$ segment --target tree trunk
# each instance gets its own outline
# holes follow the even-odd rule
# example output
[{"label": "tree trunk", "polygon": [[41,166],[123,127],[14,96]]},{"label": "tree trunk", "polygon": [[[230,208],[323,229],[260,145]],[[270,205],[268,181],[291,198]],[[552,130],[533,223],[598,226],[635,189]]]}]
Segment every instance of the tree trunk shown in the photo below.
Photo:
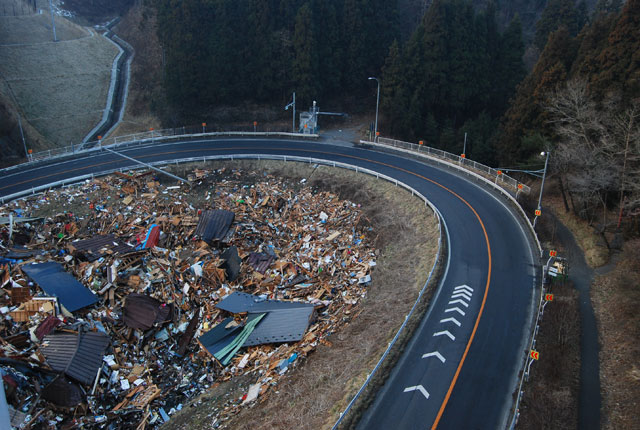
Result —
[{"label": "tree trunk", "polygon": [[563,182],[562,175],[558,175],[558,180],[565,210],[566,213],[570,212],[570,210],[567,199]]}]

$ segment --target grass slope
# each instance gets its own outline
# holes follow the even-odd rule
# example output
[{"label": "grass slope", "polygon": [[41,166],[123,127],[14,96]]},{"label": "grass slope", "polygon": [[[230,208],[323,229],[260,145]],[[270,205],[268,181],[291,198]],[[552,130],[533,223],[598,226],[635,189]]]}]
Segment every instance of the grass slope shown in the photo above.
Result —
[{"label": "grass slope", "polygon": [[[72,23],[61,17],[56,17],[56,32],[59,42],[52,42],[50,14],[0,18],[0,72],[4,85],[0,86],[1,97],[8,99],[15,97],[24,120],[32,125],[49,141],[58,146],[66,146],[71,142],[78,143],[101,120],[110,83],[112,63],[118,52],[116,47],[100,35]],[[43,147],[35,142],[26,142],[35,152]]]}]

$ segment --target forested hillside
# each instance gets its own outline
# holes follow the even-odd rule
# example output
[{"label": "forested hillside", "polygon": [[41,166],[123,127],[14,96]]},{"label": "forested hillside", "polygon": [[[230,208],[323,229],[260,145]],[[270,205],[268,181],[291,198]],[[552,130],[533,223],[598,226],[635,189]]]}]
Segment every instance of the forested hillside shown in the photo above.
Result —
[{"label": "forested hillside", "polygon": [[366,78],[378,73],[392,41],[397,33],[395,4],[385,0],[185,0],[178,2],[171,0],[156,0],[160,41],[164,49],[165,67],[164,82],[168,101],[186,112],[195,112],[213,104],[231,104],[247,101],[283,103],[295,90],[301,106],[306,107],[316,98],[328,99],[339,95],[346,97],[358,95],[370,84]]},{"label": "forested hillside", "polygon": [[462,150],[462,135],[466,132],[472,137],[474,157],[486,160],[493,158],[489,139],[496,127],[498,119],[506,109],[509,98],[526,73],[522,59],[524,51],[520,21],[517,16],[503,32],[499,33],[493,3],[480,13],[475,13],[470,2],[459,0],[435,1],[408,42],[402,47],[396,43],[391,48],[383,69],[382,111],[384,115],[383,129],[385,133],[413,141],[423,139],[430,145],[457,152]]},{"label": "forested hillside", "polygon": [[620,216],[625,213],[636,218],[640,213],[640,0],[628,0],[621,12],[617,12],[618,2],[599,9],[590,22],[573,38],[568,26],[561,24],[559,29],[551,32],[538,62],[533,70],[520,85],[496,135],[495,147],[502,165],[524,164],[542,150],[553,150],[552,167],[559,175],[565,193],[565,205],[586,218],[599,220],[605,227],[607,223],[606,209],[616,206],[621,209]]}]

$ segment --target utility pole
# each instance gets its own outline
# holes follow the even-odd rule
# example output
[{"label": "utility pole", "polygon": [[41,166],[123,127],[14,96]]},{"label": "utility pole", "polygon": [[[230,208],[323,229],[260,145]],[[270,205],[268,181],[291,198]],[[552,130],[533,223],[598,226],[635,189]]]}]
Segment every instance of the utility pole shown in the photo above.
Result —
[{"label": "utility pole", "polygon": [[[540,217],[541,211],[541,203],[544,185],[546,176],[549,157],[550,151],[547,150],[546,153],[545,165],[542,180],[540,192],[538,205],[535,217],[534,216],[533,226],[535,229],[537,219],[539,215]],[[540,155],[544,155],[545,153],[544,152]]]},{"label": "utility pole", "polygon": [[54,11],[52,5],[52,0],[49,0],[49,4],[50,8],[52,25],[53,33],[53,41],[56,42],[57,42],[56,30],[55,26],[54,15]]},{"label": "utility pole", "polygon": [[466,150],[467,136],[467,132],[465,132],[464,139],[463,152],[463,154],[466,158]]},{"label": "utility pole", "polygon": [[24,148],[25,152],[25,156],[27,157],[27,160],[29,160],[29,156],[28,151],[26,145],[25,139],[22,126],[21,123],[21,118],[19,112],[18,115],[18,120],[20,132]]},{"label": "utility pole", "polygon": [[380,81],[375,77],[369,77],[368,80],[375,80],[377,83],[377,94],[376,111],[375,124],[374,137],[374,141],[377,142],[378,128],[378,112],[379,108],[380,88]]},{"label": "utility pole", "polygon": [[295,133],[296,131],[295,127],[296,115],[296,94],[297,93],[293,92],[292,102],[286,105],[284,109],[287,110],[291,107],[293,108],[293,121],[292,132]]}]

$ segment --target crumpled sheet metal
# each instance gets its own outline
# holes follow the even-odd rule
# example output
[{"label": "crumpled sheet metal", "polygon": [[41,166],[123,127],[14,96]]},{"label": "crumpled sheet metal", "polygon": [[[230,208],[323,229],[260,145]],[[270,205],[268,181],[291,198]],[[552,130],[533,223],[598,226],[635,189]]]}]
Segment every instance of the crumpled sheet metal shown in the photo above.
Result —
[{"label": "crumpled sheet metal", "polygon": [[[56,421],[60,427],[73,425],[91,429],[112,425],[119,428],[158,427],[164,420],[214,384],[220,384],[242,375],[259,378],[246,402],[230,398],[215,414],[219,424],[235,414],[240,404],[265,400],[279,383],[279,378],[321,343],[331,345],[328,337],[361,311],[356,306],[365,295],[375,257],[365,235],[368,228],[356,204],[343,201],[332,194],[291,183],[257,172],[247,186],[245,171],[227,171],[222,179],[222,168],[213,183],[208,171],[198,170],[192,179],[196,187],[164,186],[148,174],[120,174],[41,194],[0,207],[0,216],[7,215],[7,207],[29,217],[31,208],[59,204],[63,207],[39,222],[15,224],[14,239],[27,250],[19,254],[23,262],[0,256],[0,272],[4,293],[0,290],[0,312],[16,312],[22,300],[41,298],[44,292],[39,283],[31,283],[20,268],[36,262],[55,261],[99,302],[62,315],[54,305],[30,307],[25,321],[0,320],[0,326],[5,332],[3,349],[15,364],[16,376],[24,370],[26,380],[12,406],[40,413],[37,426]],[[79,337],[78,332],[108,335],[110,343],[89,369],[73,376],[74,361],[56,363],[56,353],[43,354],[59,334]],[[221,227],[207,244],[197,226],[218,209]],[[161,230],[156,247],[129,253],[131,247],[143,244],[154,224]],[[50,395],[57,385],[49,385],[61,373],[68,381],[60,383],[60,397],[37,398],[44,386]],[[81,406],[65,412],[57,408],[78,399],[77,386],[88,395]],[[75,344],[72,337],[62,342],[73,357]],[[73,247],[86,241],[94,251],[79,251]],[[48,370],[48,360],[60,371]],[[0,243],[5,237],[0,225]]]},{"label": "crumpled sheet metal", "polygon": [[47,359],[47,363],[55,370],[61,372],[73,379],[87,385],[93,383],[102,364],[103,355],[110,342],[110,338],[105,334],[101,332],[85,332],[81,331],[77,333],[56,333],[45,336],[43,341],[42,348],[43,353]]},{"label": "crumpled sheet metal", "polygon": [[128,327],[145,330],[152,328],[157,323],[161,323],[171,319],[172,305],[168,305],[160,302],[160,301],[149,296],[134,293],[129,295],[125,299],[125,303],[123,309],[123,318],[124,322]]}]

